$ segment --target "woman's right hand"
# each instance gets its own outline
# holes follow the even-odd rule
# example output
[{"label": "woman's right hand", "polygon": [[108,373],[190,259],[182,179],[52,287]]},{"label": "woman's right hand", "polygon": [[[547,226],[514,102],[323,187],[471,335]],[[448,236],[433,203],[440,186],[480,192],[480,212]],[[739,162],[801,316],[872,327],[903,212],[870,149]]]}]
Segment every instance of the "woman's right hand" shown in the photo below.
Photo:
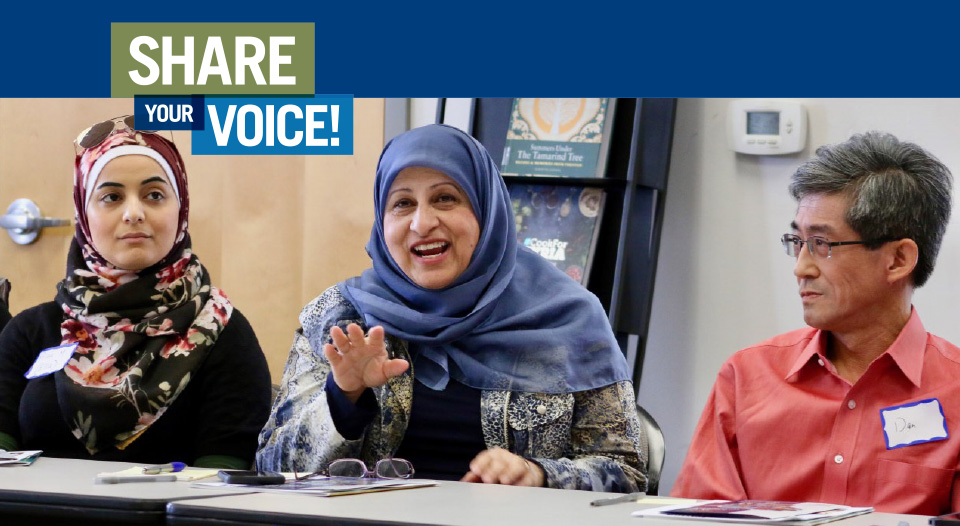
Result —
[{"label": "woman's right hand", "polygon": [[409,367],[409,363],[402,359],[390,359],[386,351],[384,336],[384,329],[380,326],[373,327],[366,336],[357,324],[350,323],[345,334],[337,325],[331,328],[330,333],[333,343],[324,345],[324,354],[330,363],[335,383],[354,404],[366,388],[382,386],[390,379],[403,373]]}]

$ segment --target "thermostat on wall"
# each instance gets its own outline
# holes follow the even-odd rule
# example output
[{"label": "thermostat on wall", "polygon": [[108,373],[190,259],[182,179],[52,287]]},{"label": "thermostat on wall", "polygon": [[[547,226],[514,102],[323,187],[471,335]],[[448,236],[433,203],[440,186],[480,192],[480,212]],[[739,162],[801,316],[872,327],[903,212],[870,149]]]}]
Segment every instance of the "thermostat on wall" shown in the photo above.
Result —
[{"label": "thermostat on wall", "polygon": [[780,100],[742,99],[730,102],[728,120],[728,144],[731,149],[740,153],[758,155],[777,155],[798,152],[804,148],[807,131],[807,121],[806,110],[800,103]]}]

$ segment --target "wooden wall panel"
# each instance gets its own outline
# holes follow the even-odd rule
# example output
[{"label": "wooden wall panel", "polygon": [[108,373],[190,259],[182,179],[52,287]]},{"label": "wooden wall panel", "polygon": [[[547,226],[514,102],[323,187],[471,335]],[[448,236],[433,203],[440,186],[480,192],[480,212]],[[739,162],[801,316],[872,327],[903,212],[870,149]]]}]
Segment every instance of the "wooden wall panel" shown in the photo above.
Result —
[{"label": "wooden wall panel", "polygon": [[383,99],[356,99],[355,104],[355,144],[353,156],[310,157],[306,158],[306,173],[303,210],[305,223],[303,246],[304,267],[315,269],[304,273],[302,302],[307,303],[327,288],[346,278],[356,276],[371,265],[364,248],[373,224],[373,185],[378,160],[383,147]]},{"label": "wooden wall panel", "polygon": [[229,181],[223,189],[223,231],[221,237],[223,256],[222,286],[255,326],[276,381],[279,381],[287,355],[292,332],[297,326],[297,314],[301,309],[300,286],[304,269],[302,265],[302,192],[304,177],[304,158],[300,156],[232,158],[227,165],[232,173],[225,176]]}]

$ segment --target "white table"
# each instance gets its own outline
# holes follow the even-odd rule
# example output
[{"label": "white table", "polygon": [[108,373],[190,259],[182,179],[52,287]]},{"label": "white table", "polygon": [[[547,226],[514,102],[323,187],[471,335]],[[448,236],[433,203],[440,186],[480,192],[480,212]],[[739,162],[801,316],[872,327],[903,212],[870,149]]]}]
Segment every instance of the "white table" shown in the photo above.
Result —
[{"label": "white table", "polygon": [[118,471],[138,464],[40,457],[32,466],[0,466],[0,525],[27,524],[31,526],[50,524],[74,526],[85,523],[105,524],[164,524],[166,504],[179,499],[191,499],[247,492],[234,489],[215,490],[191,488],[189,482],[153,482],[110,484],[95,484],[94,479],[98,473]]},{"label": "white table", "polygon": [[[194,488],[187,482],[152,482],[102,485],[93,483],[96,474],[129,468],[135,464],[64,459],[41,458],[31,467],[0,467],[0,525],[26,524],[30,526],[94,524],[246,525],[358,524],[481,526],[523,525],[578,526],[677,526],[709,523],[676,520],[635,518],[629,514],[636,509],[664,504],[663,499],[591,508],[590,501],[616,494],[447,482],[431,487],[336,497],[322,497],[268,493],[250,493],[247,489]],[[874,513],[830,524],[838,526],[913,526],[927,526],[928,517]]]},{"label": "white table", "polygon": [[[446,482],[440,482],[439,486],[375,493],[334,497],[323,497],[269,493],[172,502],[168,506],[167,524],[173,526],[200,525],[314,525],[327,524],[350,525],[394,525],[503,526],[507,525],[594,526],[668,526],[720,524],[681,520],[640,518],[632,517],[631,512],[642,507],[666,505],[662,497],[639,502],[597,507],[590,506],[590,501],[613,495],[592,492]],[[831,523],[837,526],[897,526],[904,521],[910,526],[927,526],[928,517],[922,516],[875,513]]]}]

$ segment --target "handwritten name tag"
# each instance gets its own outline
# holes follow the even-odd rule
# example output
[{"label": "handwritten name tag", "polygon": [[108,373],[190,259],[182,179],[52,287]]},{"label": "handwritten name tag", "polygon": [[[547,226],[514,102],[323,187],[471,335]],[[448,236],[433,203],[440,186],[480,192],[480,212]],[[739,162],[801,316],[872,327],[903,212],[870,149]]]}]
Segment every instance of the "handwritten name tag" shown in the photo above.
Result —
[{"label": "handwritten name tag", "polygon": [[36,360],[28,371],[24,375],[27,379],[31,379],[47,375],[60,370],[68,363],[79,343],[74,343],[55,347],[49,348],[40,352]]},{"label": "handwritten name tag", "polygon": [[885,408],[880,411],[887,449],[893,449],[928,442],[947,439],[949,435],[946,426],[942,407],[938,399],[933,398],[916,402]]}]

